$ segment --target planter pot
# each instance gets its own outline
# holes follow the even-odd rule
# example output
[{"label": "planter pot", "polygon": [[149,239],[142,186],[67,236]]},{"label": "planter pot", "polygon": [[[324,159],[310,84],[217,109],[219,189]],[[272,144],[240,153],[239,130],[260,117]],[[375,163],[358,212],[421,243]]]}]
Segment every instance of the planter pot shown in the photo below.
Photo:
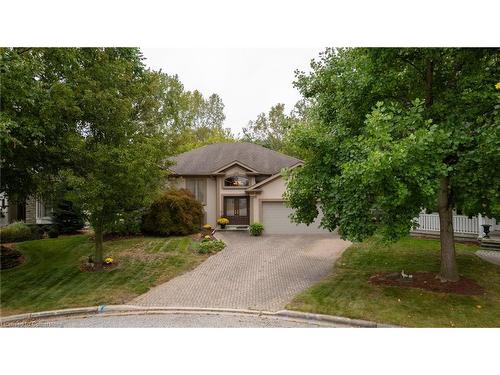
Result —
[{"label": "planter pot", "polygon": [[490,229],[491,225],[489,224],[483,224],[482,227],[483,227],[483,231],[485,235],[484,234],[484,238],[491,238],[489,237]]},{"label": "planter pot", "polygon": [[220,224],[221,229],[225,229],[226,228],[226,224]]}]

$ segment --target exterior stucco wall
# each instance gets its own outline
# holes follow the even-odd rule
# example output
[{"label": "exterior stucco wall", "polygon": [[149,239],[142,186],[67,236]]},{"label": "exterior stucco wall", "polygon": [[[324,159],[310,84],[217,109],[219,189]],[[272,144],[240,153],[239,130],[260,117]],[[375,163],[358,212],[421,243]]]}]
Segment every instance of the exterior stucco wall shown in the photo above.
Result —
[{"label": "exterior stucco wall", "polygon": [[262,192],[260,193],[259,198],[264,199],[283,199],[283,195],[286,189],[285,180],[281,177],[279,177],[274,180],[266,184],[261,187]]},{"label": "exterior stucco wall", "polygon": [[211,177],[207,179],[207,192],[206,199],[207,203],[204,208],[206,215],[206,223],[210,224],[214,229],[216,225],[217,216],[216,205],[216,178]]}]

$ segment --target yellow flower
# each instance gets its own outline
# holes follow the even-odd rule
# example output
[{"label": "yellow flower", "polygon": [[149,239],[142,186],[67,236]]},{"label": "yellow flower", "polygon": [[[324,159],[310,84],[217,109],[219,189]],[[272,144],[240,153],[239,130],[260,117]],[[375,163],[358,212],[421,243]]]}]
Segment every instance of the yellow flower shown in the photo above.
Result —
[{"label": "yellow flower", "polygon": [[204,237],[205,239],[209,239],[212,238],[208,235],[205,235]]},{"label": "yellow flower", "polygon": [[221,225],[225,225],[229,224],[229,220],[226,218],[219,218],[217,221],[217,223]]},{"label": "yellow flower", "polygon": [[496,89],[500,89],[500,82],[499,82],[495,85]]},{"label": "yellow flower", "polygon": [[109,257],[108,257],[104,259],[104,262],[107,264],[109,264],[113,263],[113,258]]},{"label": "yellow flower", "polygon": [[211,229],[211,225],[210,224],[206,224],[202,226],[204,227],[202,228],[207,229]]}]

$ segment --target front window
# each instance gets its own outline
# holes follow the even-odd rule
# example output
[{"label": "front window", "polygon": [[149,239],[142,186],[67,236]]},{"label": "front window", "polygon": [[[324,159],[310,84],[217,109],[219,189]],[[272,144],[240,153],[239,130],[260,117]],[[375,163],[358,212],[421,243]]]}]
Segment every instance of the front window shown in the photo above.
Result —
[{"label": "front window", "polygon": [[53,208],[50,204],[40,200],[36,200],[36,217],[39,219],[45,218],[51,216],[53,212]]},{"label": "front window", "polygon": [[224,186],[229,187],[241,187],[248,186],[249,184],[249,180],[247,177],[243,176],[231,176],[233,177],[229,177],[224,180]]},{"label": "front window", "polygon": [[206,179],[204,179],[190,178],[186,180],[186,187],[196,198],[199,201],[203,204],[206,204]]}]

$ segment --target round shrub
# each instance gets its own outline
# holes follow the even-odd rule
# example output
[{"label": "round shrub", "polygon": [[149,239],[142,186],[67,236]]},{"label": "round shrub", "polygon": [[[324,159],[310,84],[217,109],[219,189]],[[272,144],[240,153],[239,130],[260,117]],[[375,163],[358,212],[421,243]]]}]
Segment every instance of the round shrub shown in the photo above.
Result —
[{"label": "round shrub", "polygon": [[8,225],[0,229],[0,239],[1,243],[18,242],[26,241],[30,240],[39,239],[40,237],[37,226],[34,226],[31,227],[20,221]]},{"label": "round shrub", "polygon": [[48,232],[48,237],[51,238],[57,238],[59,236],[59,232],[57,228],[55,226],[51,228]]},{"label": "round shrub", "polygon": [[203,206],[188,190],[183,189],[179,190],[172,189],[167,191],[157,200],[152,204],[147,213],[143,216],[142,227],[143,233],[167,236],[172,235],[185,235],[197,232],[201,226],[204,215]]},{"label": "round shrub", "polygon": [[260,236],[262,233],[264,229],[264,228],[263,224],[259,223],[254,223],[250,225],[249,229],[252,236]]}]

